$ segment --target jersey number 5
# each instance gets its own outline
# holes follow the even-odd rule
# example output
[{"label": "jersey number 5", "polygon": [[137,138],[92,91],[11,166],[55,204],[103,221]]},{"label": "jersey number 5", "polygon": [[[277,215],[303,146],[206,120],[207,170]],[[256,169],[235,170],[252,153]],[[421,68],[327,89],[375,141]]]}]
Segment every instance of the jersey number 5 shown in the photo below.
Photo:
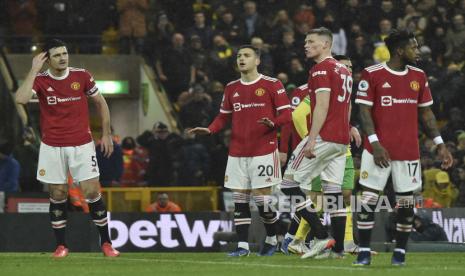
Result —
[{"label": "jersey number 5", "polygon": [[340,74],[342,81],[343,79],[342,89],[343,93],[342,95],[338,95],[338,101],[340,102],[344,102],[346,99],[347,96],[347,102],[349,102],[351,97],[350,96],[352,92],[353,81],[352,77],[344,74]]}]

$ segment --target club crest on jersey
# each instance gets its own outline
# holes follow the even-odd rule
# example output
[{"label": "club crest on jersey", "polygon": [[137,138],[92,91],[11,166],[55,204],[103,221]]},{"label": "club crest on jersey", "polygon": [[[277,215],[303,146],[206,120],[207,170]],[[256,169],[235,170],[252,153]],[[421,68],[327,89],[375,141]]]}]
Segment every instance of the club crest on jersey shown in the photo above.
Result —
[{"label": "club crest on jersey", "polygon": [[263,88],[259,88],[255,90],[255,94],[258,96],[263,96],[265,94],[265,90]]},{"label": "club crest on jersey", "polygon": [[78,90],[80,89],[80,83],[76,82],[73,82],[71,85],[71,87],[72,89],[77,91]]},{"label": "club crest on jersey", "polygon": [[361,178],[363,179],[367,179],[368,177],[368,172],[367,171],[363,171],[361,174]]},{"label": "club crest on jersey", "polygon": [[45,170],[44,169],[40,169],[39,171],[39,175],[42,176],[46,175],[45,174]]},{"label": "club crest on jersey", "polygon": [[411,81],[413,82],[410,82],[410,88],[416,92],[418,92],[420,90],[420,86],[419,82],[415,81]]}]

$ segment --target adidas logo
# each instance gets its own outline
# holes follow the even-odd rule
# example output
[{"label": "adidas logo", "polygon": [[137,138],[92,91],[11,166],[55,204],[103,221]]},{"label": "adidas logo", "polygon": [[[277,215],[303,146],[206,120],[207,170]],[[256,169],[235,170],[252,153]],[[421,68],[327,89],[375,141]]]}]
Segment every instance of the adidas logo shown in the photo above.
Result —
[{"label": "adidas logo", "polygon": [[391,85],[387,82],[385,82],[382,87],[383,88],[391,88]]},{"label": "adidas logo", "polygon": [[51,92],[56,91],[51,87],[49,87],[48,86],[47,91]]},{"label": "adidas logo", "polygon": [[235,97],[239,97],[240,96],[238,92],[234,92],[236,93],[232,96]]}]

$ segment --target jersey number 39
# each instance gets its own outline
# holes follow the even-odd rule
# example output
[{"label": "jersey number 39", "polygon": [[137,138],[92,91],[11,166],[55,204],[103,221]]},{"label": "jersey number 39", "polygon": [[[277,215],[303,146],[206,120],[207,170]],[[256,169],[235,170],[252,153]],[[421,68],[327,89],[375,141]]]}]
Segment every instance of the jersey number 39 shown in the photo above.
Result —
[{"label": "jersey number 39", "polygon": [[342,90],[343,94],[342,95],[338,95],[338,101],[340,102],[344,102],[346,99],[347,97],[347,102],[349,102],[351,97],[350,96],[352,92],[353,81],[352,77],[344,74],[340,74],[342,81],[343,79]]}]

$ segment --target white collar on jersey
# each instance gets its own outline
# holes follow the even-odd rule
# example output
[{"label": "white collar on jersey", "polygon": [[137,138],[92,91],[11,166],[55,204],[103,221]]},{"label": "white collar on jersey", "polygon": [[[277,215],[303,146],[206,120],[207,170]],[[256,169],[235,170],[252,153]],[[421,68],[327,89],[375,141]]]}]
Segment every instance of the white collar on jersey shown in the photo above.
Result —
[{"label": "white collar on jersey", "polygon": [[67,78],[69,74],[69,66],[66,70],[65,74],[62,76],[61,77],[55,76],[51,73],[50,69],[47,70],[48,75],[53,79],[58,80],[62,80]]},{"label": "white collar on jersey", "polygon": [[259,74],[258,78],[252,81],[248,82],[246,82],[241,79],[240,80],[241,84],[246,85],[250,85],[254,84],[260,80],[263,76],[262,74]]},{"label": "white collar on jersey", "polygon": [[408,67],[406,67],[404,71],[395,71],[388,67],[385,61],[384,63],[383,61],[382,65],[387,71],[395,75],[402,76],[407,74],[408,72]]}]

